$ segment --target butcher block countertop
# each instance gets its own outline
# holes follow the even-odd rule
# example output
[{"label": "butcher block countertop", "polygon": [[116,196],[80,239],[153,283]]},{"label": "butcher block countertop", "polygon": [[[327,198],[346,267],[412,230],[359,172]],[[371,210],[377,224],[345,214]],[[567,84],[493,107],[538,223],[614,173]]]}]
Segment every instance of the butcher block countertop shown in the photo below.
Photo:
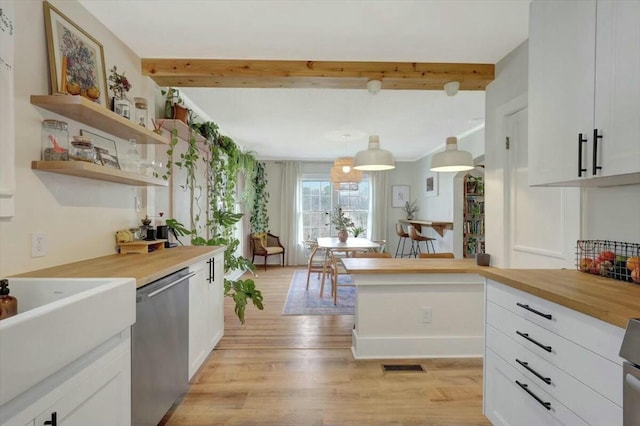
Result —
[{"label": "butcher block countertop", "polygon": [[475,260],[442,259],[352,258],[343,258],[342,261],[348,273],[354,274],[396,274],[465,273],[476,273],[482,276],[604,321],[625,329],[630,318],[640,318],[640,285],[602,277],[573,270],[557,269],[506,269],[476,266]]},{"label": "butcher block countertop", "polygon": [[434,273],[480,273],[480,271],[491,268],[476,265],[475,259],[444,259],[398,258],[341,258],[342,262],[349,274],[411,274]]},{"label": "butcher block countertop", "polygon": [[640,285],[602,277],[573,270],[523,269],[505,269],[491,268],[481,272],[482,276],[591,316],[622,328],[626,328],[628,320],[632,318],[640,318]]},{"label": "butcher block countertop", "polygon": [[14,277],[70,278],[132,277],[136,279],[136,287],[138,288],[183,268],[208,259],[224,250],[224,246],[180,246],[143,254],[117,254],[81,261],[15,275]]}]

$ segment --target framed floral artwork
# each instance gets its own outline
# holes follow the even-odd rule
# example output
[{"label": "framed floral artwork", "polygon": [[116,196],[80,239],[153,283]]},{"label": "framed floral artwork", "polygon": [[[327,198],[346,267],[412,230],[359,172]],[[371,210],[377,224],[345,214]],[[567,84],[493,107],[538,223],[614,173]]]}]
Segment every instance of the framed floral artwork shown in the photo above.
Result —
[{"label": "framed floral artwork", "polygon": [[48,53],[51,90],[52,94],[61,93],[84,96],[108,108],[108,102],[103,45],[49,3],[43,2]]}]

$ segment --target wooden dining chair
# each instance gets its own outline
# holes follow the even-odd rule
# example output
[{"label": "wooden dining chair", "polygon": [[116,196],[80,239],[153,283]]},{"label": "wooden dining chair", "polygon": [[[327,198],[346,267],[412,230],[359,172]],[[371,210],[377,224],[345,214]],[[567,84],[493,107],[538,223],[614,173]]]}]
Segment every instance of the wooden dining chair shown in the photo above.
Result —
[{"label": "wooden dining chair", "polygon": [[445,258],[454,259],[455,257],[453,253],[447,252],[441,252],[439,253],[419,253],[418,257],[421,258]]},{"label": "wooden dining chair", "polygon": [[337,305],[337,294],[338,286],[355,286],[352,284],[339,284],[338,278],[340,274],[347,274],[341,261],[341,257],[336,256],[336,253],[332,251],[329,251],[328,254],[329,261],[327,263],[327,272],[331,281],[331,293],[333,297],[334,301],[334,305]]},{"label": "wooden dining chair", "polygon": [[318,251],[318,245],[316,241],[312,240],[305,240],[303,243],[307,256],[307,261],[308,271],[306,281],[306,290],[309,290],[309,285],[311,273],[315,272],[321,280],[320,294],[321,298],[324,290],[325,281],[328,275],[327,272],[327,266],[328,259],[324,250]]},{"label": "wooden dining chair", "polygon": [[[405,257],[404,251],[405,249],[405,242],[409,239],[409,235],[408,233],[404,231],[403,225],[399,222],[397,223],[396,224],[396,232],[399,238],[397,248],[395,253],[395,257]],[[400,251],[400,244],[402,241],[402,250]],[[398,256],[398,255],[399,250],[400,252],[400,256]]]}]

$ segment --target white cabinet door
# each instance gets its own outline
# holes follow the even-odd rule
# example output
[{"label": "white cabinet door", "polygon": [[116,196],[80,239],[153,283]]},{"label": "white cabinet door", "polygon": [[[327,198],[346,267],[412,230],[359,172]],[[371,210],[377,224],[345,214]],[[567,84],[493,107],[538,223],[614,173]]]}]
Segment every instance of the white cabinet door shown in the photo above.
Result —
[{"label": "white cabinet door", "polygon": [[638,1],[586,1],[535,1],[531,2],[529,53],[529,185],[588,186],[640,183],[640,6]]},{"label": "white cabinet door", "polygon": [[597,21],[595,117],[594,127],[602,137],[598,142],[596,153],[596,164],[603,168],[594,170],[593,164],[589,164],[589,175],[608,176],[640,172],[640,1],[598,1],[597,6]]},{"label": "white cabinet door", "polygon": [[[56,424],[60,426],[125,426],[131,424],[131,343],[130,332],[126,329],[119,338],[120,342],[114,345],[113,339],[95,350],[90,355],[86,355],[57,373],[58,377],[69,377],[61,385],[51,388],[49,378],[29,391],[34,395],[45,395],[35,400],[13,418],[1,423],[5,425],[34,425]],[[55,415],[55,423],[44,423],[52,422]]]},{"label": "white cabinet door", "polygon": [[191,379],[207,356],[208,351],[205,343],[207,339],[207,323],[206,319],[208,315],[208,288],[207,275],[208,271],[206,261],[190,266],[190,271],[197,274],[190,278],[189,283],[189,367],[189,379]]},{"label": "white cabinet door", "polygon": [[[579,151],[578,139],[581,132],[591,140],[589,133],[593,128],[594,78],[595,64],[595,37],[596,5],[595,1],[535,1],[531,3],[530,15],[529,64],[529,185],[545,184],[578,179]],[[583,143],[582,168],[586,169],[587,157],[587,145]],[[581,174],[586,177],[586,170]]]},{"label": "white cabinet door", "polygon": [[210,259],[190,266],[190,271],[197,273],[190,280],[189,309],[189,379],[191,379],[223,336],[224,330],[224,265],[223,254],[221,253]]},{"label": "white cabinet door", "polygon": [[212,351],[222,337],[224,332],[224,264],[222,255],[219,255],[212,259],[212,264],[208,281],[208,301],[207,342],[208,351]]}]

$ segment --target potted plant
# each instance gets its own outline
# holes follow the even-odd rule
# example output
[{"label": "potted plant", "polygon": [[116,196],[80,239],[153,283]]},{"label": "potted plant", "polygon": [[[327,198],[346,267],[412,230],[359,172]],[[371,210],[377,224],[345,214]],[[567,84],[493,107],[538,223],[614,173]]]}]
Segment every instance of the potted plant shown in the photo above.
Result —
[{"label": "potted plant", "polygon": [[165,97],[164,118],[171,119],[176,119],[182,121],[186,124],[188,124],[189,110],[184,106],[184,102],[178,89],[169,87],[165,90],[161,90],[161,94]]},{"label": "potted plant", "polygon": [[406,213],[408,221],[413,219],[415,214],[419,209],[417,205],[417,200],[412,201],[414,202],[405,202],[405,206],[403,208]]},{"label": "potted plant", "polygon": [[348,229],[354,227],[354,224],[350,217],[346,216],[341,207],[337,206],[334,211],[332,215],[331,221],[335,228],[338,232],[338,238],[340,242],[346,242],[348,235]]},{"label": "potted plant", "polygon": [[110,69],[110,74],[108,78],[109,83],[108,87],[113,92],[114,96],[112,100],[112,110],[119,115],[129,119],[131,118],[131,102],[127,99],[126,94],[132,87],[130,83],[123,73],[117,73],[117,67],[114,65],[112,69]]},{"label": "potted plant", "polygon": [[357,238],[358,237],[365,232],[365,228],[359,225],[360,226],[356,226],[352,227],[352,232],[353,236]]}]

